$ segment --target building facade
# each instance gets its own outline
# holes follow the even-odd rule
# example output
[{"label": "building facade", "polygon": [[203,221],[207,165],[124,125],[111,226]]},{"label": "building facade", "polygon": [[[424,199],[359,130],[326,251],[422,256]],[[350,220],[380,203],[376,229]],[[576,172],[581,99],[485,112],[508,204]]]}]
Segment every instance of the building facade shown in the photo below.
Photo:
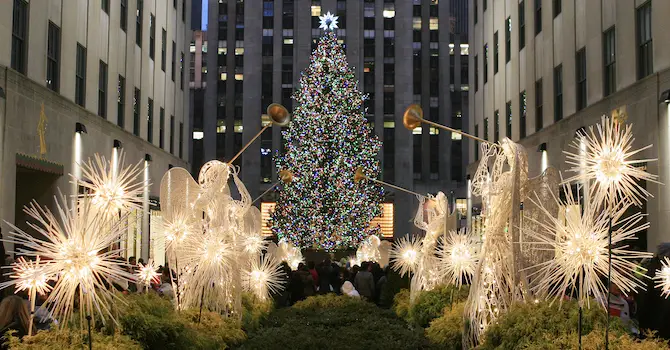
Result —
[{"label": "building facade", "polygon": [[[567,169],[563,149],[568,151],[578,129],[598,123],[603,115],[623,116],[633,127],[636,149],[653,143],[654,147],[639,154],[640,159],[659,159],[646,164],[647,170],[660,176],[660,182],[668,184],[670,180],[670,160],[668,156],[668,105],[662,96],[670,87],[670,49],[666,43],[670,42],[670,27],[663,15],[670,13],[670,2],[654,0],[572,1],[550,0],[471,0],[470,27],[470,78],[473,83],[470,97],[470,130],[476,135],[494,142],[508,137],[527,147],[530,177],[538,176],[549,165],[563,172]],[[670,191],[667,186],[647,182],[646,187],[653,195],[644,208],[652,227],[641,235],[640,246],[654,252],[658,243],[670,241],[670,233],[663,229],[670,224]],[[469,175],[474,172],[479,155],[477,144],[470,144],[469,155],[475,162],[468,167]]]},{"label": "building facade", "polygon": [[143,210],[130,214],[126,254],[161,260],[160,239],[150,223],[160,219],[158,196],[162,176],[171,166],[189,168],[190,126],[188,91],[188,47],[190,40],[190,0],[48,1],[13,0],[0,2],[0,87],[2,91],[0,101],[0,154],[1,218],[22,227],[26,220],[22,207],[34,198],[41,204],[54,208],[53,196],[59,191],[68,196],[77,193],[78,189],[70,183],[72,177],[81,177],[80,164],[97,153],[109,159],[124,153],[127,164],[145,162],[144,180],[151,184],[145,192]]},{"label": "building facade", "polygon": [[[300,73],[309,65],[310,55],[323,33],[319,26],[319,16],[329,11],[339,17],[337,34],[346,51],[350,66],[354,67],[360,88],[369,95],[365,113],[375,133],[384,144],[380,156],[383,180],[422,193],[444,192],[450,194],[464,181],[468,155],[460,137],[427,126],[408,131],[402,125],[403,112],[412,103],[422,104],[426,118],[459,129],[468,126],[468,87],[467,0],[442,1],[430,0],[399,1],[377,0],[205,0],[201,6],[204,11],[202,33],[196,33],[191,44],[194,117],[194,173],[209,159],[229,159],[262,128],[261,115],[270,103],[277,102],[292,110],[294,102],[291,97],[298,88]],[[281,128],[273,127],[246,151],[236,163],[241,166],[242,179],[254,197],[278,180],[272,154],[282,149]],[[414,230],[411,219],[418,203],[412,196],[389,190],[386,200],[395,207],[393,225],[395,233],[401,235]],[[270,192],[263,200],[271,203],[275,198]]]}]

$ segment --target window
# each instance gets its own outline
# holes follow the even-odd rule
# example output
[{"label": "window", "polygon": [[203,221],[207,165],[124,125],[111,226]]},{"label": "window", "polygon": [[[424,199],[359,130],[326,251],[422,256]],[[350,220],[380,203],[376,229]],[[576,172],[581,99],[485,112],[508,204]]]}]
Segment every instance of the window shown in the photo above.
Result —
[{"label": "window", "polygon": [[607,96],[616,91],[616,70],[615,66],[616,62],[615,28],[613,27],[605,31],[603,40],[604,68],[604,95]]},{"label": "window", "polygon": [[149,30],[150,32],[149,53],[150,58],[153,60],[155,59],[155,16],[152,14],[150,14],[150,26]]},{"label": "window", "polygon": [[484,83],[486,84],[488,80],[488,44],[485,44],[483,49],[484,51],[484,64],[483,62],[484,70]]},{"label": "window", "polygon": [[165,116],[165,112],[163,107],[161,107],[159,111],[159,123],[160,121],[159,130],[159,146],[162,150],[164,147],[164,134]]},{"label": "window", "polygon": [[150,143],[154,142],[153,141],[153,101],[150,97],[148,100],[147,122],[147,141]]},{"label": "window", "polygon": [[140,111],[141,93],[139,89],[135,88],[134,94],[133,105],[133,134],[139,137],[140,135]]},{"label": "window", "polygon": [[107,97],[106,93],[107,81],[107,64],[101,60],[99,62],[99,76],[98,99],[98,115],[106,119],[107,105]]},{"label": "window", "polygon": [[499,61],[498,63],[499,57],[499,49],[498,36],[498,32],[497,30],[494,34],[494,74],[498,74],[499,65]]},{"label": "window", "polygon": [[640,6],[637,10],[636,22],[637,34],[637,41],[638,47],[637,54],[638,74],[638,79],[641,79],[649,75],[653,72],[653,61],[651,24],[651,1],[647,1],[644,5]]},{"label": "window", "polygon": [[172,42],[171,61],[172,61],[171,68],[171,79],[174,83],[175,80],[176,72],[176,44],[173,40]]},{"label": "window", "polygon": [[495,110],[494,115],[494,142],[498,142],[499,140],[500,127],[499,118],[499,110]]},{"label": "window", "polygon": [[487,0],[482,0],[483,10],[484,11],[488,10],[487,9]]},{"label": "window", "polygon": [[561,13],[562,9],[562,0],[553,0],[553,16],[554,18],[558,16]]},{"label": "window", "polygon": [[562,82],[563,78],[562,73],[562,64],[554,68],[554,121],[559,121],[563,116],[563,86]]},{"label": "window", "polygon": [[484,120],[484,138],[485,140],[489,140],[488,125],[489,125],[488,121],[488,117],[485,117]]},{"label": "window", "polygon": [[127,1],[129,0],[120,0],[120,28],[125,32],[127,29],[127,24],[128,10]]},{"label": "window", "polygon": [[179,131],[180,132],[179,137],[179,158],[183,158],[183,146],[184,126],[183,122],[180,122],[180,126]]},{"label": "window", "polygon": [[513,102],[509,101],[506,104],[506,121],[507,119],[506,128],[506,137],[510,138],[511,140],[512,136],[512,103]]},{"label": "window", "polygon": [[526,120],[527,104],[526,93],[527,92],[523,91],[520,93],[519,102],[519,114],[520,118],[519,127],[519,137],[521,138],[525,138],[526,136]]},{"label": "window", "polygon": [[185,23],[186,13],[186,0],[182,0],[182,12],[181,10],[182,16],[182,22]]},{"label": "window", "polygon": [[109,14],[109,0],[101,0],[101,8],[105,13]]},{"label": "window", "polygon": [[48,31],[47,63],[46,86],[53,91],[59,92],[60,72],[60,59],[61,39],[60,28],[50,21],[49,20]]},{"label": "window", "polygon": [[505,59],[506,63],[509,63],[511,59],[511,36],[512,24],[511,17],[508,17],[506,21],[505,36],[505,40],[506,44],[505,49]]},{"label": "window", "polygon": [[542,7],[541,9],[542,4],[542,0],[535,0],[535,35],[539,34],[542,30],[542,11],[541,13]]},{"label": "window", "polygon": [[117,125],[123,129],[125,125],[125,78],[121,75],[118,76],[117,95]]},{"label": "window", "polygon": [[283,0],[283,10],[282,17],[283,29],[293,29],[294,27],[294,7],[293,0]]},{"label": "window", "polygon": [[519,31],[518,29],[519,37],[519,50],[523,49],[525,46],[525,12],[524,1],[521,1],[518,6],[519,26]]},{"label": "window", "polygon": [[576,94],[576,107],[578,111],[586,107],[587,98],[586,71],[586,61],[585,48],[581,48],[576,54],[576,79],[577,85]]},{"label": "window", "polygon": [[478,82],[479,81],[478,78],[479,73],[478,66],[478,55],[475,55],[474,58],[474,77],[475,83],[474,81],[475,86],[475,90],[477,93],[479,85]]},{"label": "window", "polygon": [[23,74],[26,74],[27,50],[27,44],[28,36],[27,38],[28,15],[28,3],[24,0],[14,0],[13,13],[12,38],[11,68]]},{"label": "window", "polygon": [[474,0],[474,23],[477,24],[478,20],[478,0]]},{"label": "window", "polygon": [[[479,144],[476,142],[474,142],[474,155],[475,161],[478,161],[479,159]],[[475,137],[479,137],[479,129],[478,124],[475,124],[474,132]]]},{"label": "window", "polygon": [[81,44],[77,43],[76,59],[75,96],[75,103],[81,106],[85,106],[86,74],[86,49]]},{"label": "window", "polygon": [[167,33],[165,29],[162,29],[162,41],[161,62],[161,68],[164,73],[166,69],[166,62],[167,42]]},{"label": "window", "polygon": [[142,46],[143,14],[143,0],[137,0],[136,22],[136,44],[140,47]]},{"label": "window", "polygon": [[535,115],[536,123],[536,131],[542,130],[543,126],[543,90],[542,79],[535,82],[535,97],[536,111]]},{"label": "window", "polygon": [[173,7],[176,11],[177,7],[177,0],[173,0]]},{"label": "window", "polygon": [[181,57],[180,64],[181,62],[180,69],[180,78],[181,90],[185,89],[184,88],[184,54],[185,53],[181,52]]},{"label": "window", "polygon": [[175,128],[174,130],[175,122],[175,118],[173,114],[170,118],[170,128],[169,147],[169,152],[172,154],[174,154],[174,140]]}]

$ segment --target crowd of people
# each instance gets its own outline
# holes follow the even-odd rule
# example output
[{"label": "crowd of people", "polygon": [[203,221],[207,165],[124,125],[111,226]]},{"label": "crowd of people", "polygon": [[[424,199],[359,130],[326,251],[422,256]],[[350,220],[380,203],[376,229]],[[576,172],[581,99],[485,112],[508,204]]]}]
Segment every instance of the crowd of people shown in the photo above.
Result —
[{"label": "crowd of people", "polygon": [[359,265],[343,264],[326,259],[317,265],[314,261],[310,261],[306,264],[300,263],[296,269],[292,270],[286,262],[282,263],[283,275],[287,288],[280,294],[275,297],[278,307],[289,306],[310,296],[329,293],[342,294],[376,303],[379,303],[382,289],[387,280],[386,270],[381,268],[380,264],[373,262],[364,262]]}]

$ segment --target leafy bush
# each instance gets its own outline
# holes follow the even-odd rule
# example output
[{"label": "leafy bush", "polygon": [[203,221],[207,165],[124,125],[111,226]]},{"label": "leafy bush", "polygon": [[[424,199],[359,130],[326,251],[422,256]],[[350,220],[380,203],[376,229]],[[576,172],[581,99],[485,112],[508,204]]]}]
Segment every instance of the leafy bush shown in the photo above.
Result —
[{"label": "leafy bush", "polygon": [[389,310],[378,308],[374,304],[345,296],[330,295],[309,297],[304,301],[296,303],[293,307],[276,310],[262,323],[262,327],[250,333],[248,341],[241,345],[241,349],[383,349],[417,349],[422,345],[424,338],[421,330],[410,330],[405,322],[397,317]]},{"label": "leafy bush", "polygon": [[231,345],[241,344],[246,338],[246,334],[242,329],[239,321],[232,318],[224,317],[219,313],[203,310],[199,323],[198,320],[200,315],[199,310],[192,310],[181,311],[178,315],[197,335],[194,344],[189,348],[208,349],[224,349]]},{"label": "leafy bush", "polygon": [[[626,334],[614,335],[610,334],[609,348],[613,350],[655,350],[668,349],[670,346],[667,341],[651,337],[641,340],[635,339]],[[578,347],[578,336],[576,331],[568,333],[564,333],[558,336],[551,334],[544,334],[534,342],[525,344],[523,349],[546,350],[573,349]],[[582,350],[601,350],[604,346],[604,329],[595,329],[588,334],[582,336]]]},{"label": "leafy bush", "polygon": [[249,293],[242,293],[242,300],[243,311],[242,318],[242,328],[247,332],[258,328],[262,321],[266,319],[273,309],[273,302],[269,300],[267,301],[262,301],[254,295]]},{"label": "leafy bush", "polygon": [[[8,334],[7,339],[7,344],[10,349],[21,350],[51,350],[55,349],[60,350],[79,350],[87,347],[87,334],[70,328],[66,328],[62,330],[40,331],[31,337],[24,337],[22,340],[12,335]],[[106,335],[93,331],[92,336],[93,340],[92,347],[99,350],[114,350],[118,349],[135,350],[142,350],[142,346],[128,337],[120,334]]]},{"label": "leafy bush", "polygon": [[458,350],[462,349],[463,315],[465,303],[461,302],[461,303],[454,304],[453,308],[449,307],[445,307],[443,316],[435,319],[430,322],[430,326],[425,331],[426,337],[432,345],[438,345],[442,349],[449,349]]},{"label": "leafy bush", "polygon": [[[549,302],[531,303],[524,304],[520,303],[513,305],[509,311],[501,315],[495,323],[491,324],[485,333],[483,341],[478,349],[518,349],[537,342],[542,337],[548,337],[552,339],[556,336],[576,331],[578,324],[578,306],[576,301],[564,301],[561,308],[556,302],[551,306]],[[597,328],[604,328],[606,321],[606,312],[597,302],[591,301],[591,308],[583,308],[582,335],[587,334]],[[618,335],[626,333],[618,318],[611,318],[610,333]]]},{"label": "leafy bush", "polygon": [[393,304],[392,308],[396,315],[401,318],[407,321],[409,320],[409,316],[410,302],[409,304],[410,293],[408,289],[402,289],[397,293],[396,293],[393,299]]},{"label": "leafy bush", "polygon": [[460,288],[453,285],[439,286],[429,291],[423,291],[419,293],[414,302],[410,304],[409,311],[409,318],[408,322],[424,328],[428,326],[430,321],[443,315],[444,308],[450,306],[454,302],[463,301],[468,298],[469,286],[464,286]]}]

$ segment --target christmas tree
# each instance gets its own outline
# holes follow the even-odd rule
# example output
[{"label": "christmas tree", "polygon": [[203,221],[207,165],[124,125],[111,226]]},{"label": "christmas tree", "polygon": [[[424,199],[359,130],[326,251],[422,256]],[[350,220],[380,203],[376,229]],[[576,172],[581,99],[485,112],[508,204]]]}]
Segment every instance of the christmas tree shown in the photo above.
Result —
[{"label": "christmas tree", "polygon": [[312,55],[310,65],[302,74],[300,80],[301,89],[292,96],[297,102],[288,130],[283,132],[285,143],[285,154],[276,159],[278,170],[288,169],[294,173],[294,180],[282,188],[272,218],[272,230],[280,239],[285,237],[302,248],[324,249],[330,251],[337,249],[357,247],[362,240],[378,230],[369,227],[370,221],[381,213],[382,188],[371,181],[353,182],[356,168],[361,167],[368,176],[375,178],[379,175],[379,164],[376,156],[380,149],[380,142],[371,132],[364,115],[363,102],[366,97],[358,88],[354,73],[348,66],[343,48],[338,44],[336,35],[329,31],[320,40],[318,46]]}]

